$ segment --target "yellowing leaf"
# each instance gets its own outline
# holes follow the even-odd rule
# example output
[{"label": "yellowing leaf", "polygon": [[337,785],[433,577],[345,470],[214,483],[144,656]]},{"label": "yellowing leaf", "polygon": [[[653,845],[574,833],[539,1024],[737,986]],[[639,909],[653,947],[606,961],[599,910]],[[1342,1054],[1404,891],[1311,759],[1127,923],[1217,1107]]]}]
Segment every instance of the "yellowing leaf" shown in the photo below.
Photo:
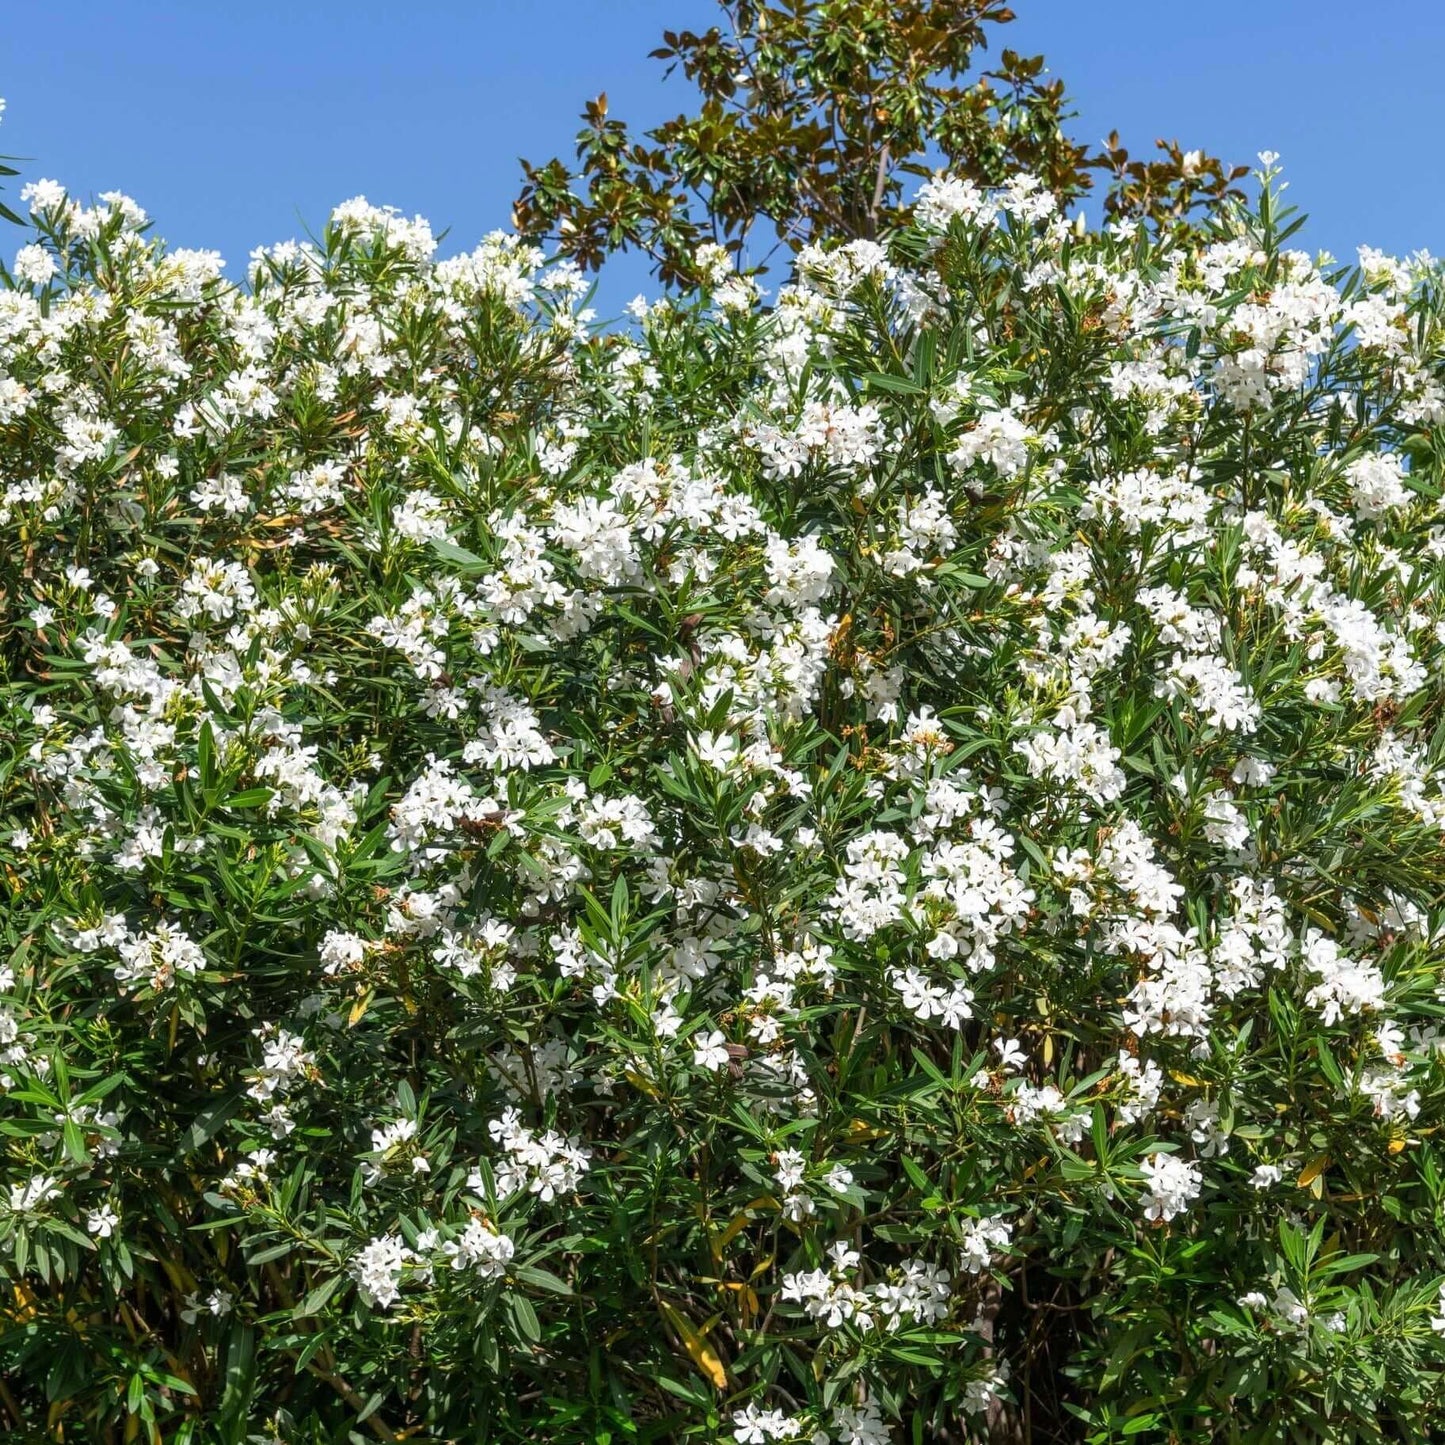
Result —
[{"label": "yellowing leaf", "polygon": [[719,1282],[720,1290],[735,1292],[738,1297],[738,1306],[745,1327],[749,1326],[751,1321],[760,1312],[760,1299],[751,1286],[737,1281]]},{"label": "yellowing leaf", "polygon": [[1329,1155],[1321,1154],[1307,1164],[1298,1177],[1297,1184],[1302,1188],[1307,1188],[1324,1173],[1330,1162]]},{"label": "yellowing leaf", "polygon": [[189,1270],[163,1255],[157,1255],[157,1262],[164,1271],[172,1286],[178,1293],[185,1294],[197,1288],[197,1282]]},{"label": "yellowing leaf", "polygon": [[687,1317],[664,1300],[659,1304],[664,1317],[681,1339],[685,1350],[695,1367],[719,1391],[727,1388],[727,1375],[721,1360],[713,1348]]},{"label": "yellowing leaf", "polygon": [[762,1196],[748,1203],[714,1240],[714,1254],[719,1256],[726,1247],[750,1222],[748,1217],[751,1211],[766,1208],[778,1208],[777,1201],[770,1196]]},{"label": "yellowing leaf", "polygon": [[633,1070],[624,1069],[624,1078],[634,1087],[646,1095],[653,1098],[660,1098],[660,1093],[655,1083]]}]

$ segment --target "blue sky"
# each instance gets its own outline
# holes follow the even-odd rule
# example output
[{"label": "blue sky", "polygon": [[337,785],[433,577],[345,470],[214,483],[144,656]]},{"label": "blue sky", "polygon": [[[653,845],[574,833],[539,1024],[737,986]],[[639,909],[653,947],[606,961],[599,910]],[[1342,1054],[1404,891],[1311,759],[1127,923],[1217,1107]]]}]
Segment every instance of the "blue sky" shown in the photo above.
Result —
[{"label": "blue sky", "polygon": [[[23,175],[55,177],[77,193],[121,188],[144,204],[172,244],[217,247],[238,274],[251,247],[320,228],[332,204],[357,194],[422,214],[451,233],[443,249],[463,249],[507,220],[519,179],[516,157],[570,156],[582,100],[606,89],[615,114],[645,125],[688,105],[687,84],[646,57],[664,28],[703,28],[717,12],[710,0],[407,0],[249,0],[243,7],[218,0],[69,0],[61,23],[52,0],[7,0],[0,92],[9,99],[0,150],[29,157]],[[1360,240],[1400,253],[1423,247],[1445,253],[1438,70],[1445,51],[1445,5],[1438,0],[1393,0],[1368,8],[1338,0],[1014,0],[1019,21],[997,33],[1017,50],[1045,55],[1076,101],[1076,135],[1094,141],[1113,128],[1139,153],[1161,135],[1247,163],[1263,148],[1281,152],[1294,201],[1313,216],[1303,241],[1348,256]],[[637,262],[609,276],[602,298],[614,308],[649,282]]]}]

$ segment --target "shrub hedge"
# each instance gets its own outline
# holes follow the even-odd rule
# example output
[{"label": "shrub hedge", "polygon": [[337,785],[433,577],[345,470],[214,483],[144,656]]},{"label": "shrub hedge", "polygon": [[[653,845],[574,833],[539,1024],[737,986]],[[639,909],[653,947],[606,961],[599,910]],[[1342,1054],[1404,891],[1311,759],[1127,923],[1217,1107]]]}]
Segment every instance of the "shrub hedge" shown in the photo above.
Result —
[{"label": "shrub hedge", "polygon": [[315,243],[258,250],[239,288],[213,253],[164,249],[125,196],[83,206],[50,181],[27,188],[34,228],[0,291],[0,858],[6,898],[0,971],[0,1410],[31,1439],[621,1441],[1430,1441],[1445,1432],[1445,988],[1445,516],[1441,269],[1430,258],[1317,261],[1295,250],[1268,159],[1256,201],[1185,237],[1069,220],[1027,176],[994,193],[940,175],[889,241],[810,246],[775,298],[707,250],[697,298],[634,302],[628,326],[597,327],[580,273],[502,234],[440,262],[426,223],[351,201]]}]

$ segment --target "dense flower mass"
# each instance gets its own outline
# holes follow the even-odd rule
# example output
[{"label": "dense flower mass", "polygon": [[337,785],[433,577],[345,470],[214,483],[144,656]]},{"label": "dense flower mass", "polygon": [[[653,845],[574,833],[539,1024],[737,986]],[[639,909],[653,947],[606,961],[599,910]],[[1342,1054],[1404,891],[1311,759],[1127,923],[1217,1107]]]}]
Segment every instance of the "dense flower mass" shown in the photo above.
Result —
[{"label": "dense flower mass", "polygon": [[881,242],[809,247],[773,299],[717,258],[697,298],[634,303],[627,328],[596,327],[581,274],[502,234],[442,261],[427,223],[352,200],[316,242],[257,250],[239,287],[213,252],[164,249],[123,195],[85,206],[49,180],[27,188],[33,223],[0,293],[0,866],[3,870],[0,1410],[107,1438],[246,1439],[680,1440],[852,1444],[1030,1439],[1432,1440],[1445,1430],[1445,985],[1445,400],[1441,269],[1364,250],[1349,267],[1292,251],[1270,169],[1257,204],[1183,236],[1074,223],[1029,176],[993,193],[945,176],[926,184],[913,227]]}]

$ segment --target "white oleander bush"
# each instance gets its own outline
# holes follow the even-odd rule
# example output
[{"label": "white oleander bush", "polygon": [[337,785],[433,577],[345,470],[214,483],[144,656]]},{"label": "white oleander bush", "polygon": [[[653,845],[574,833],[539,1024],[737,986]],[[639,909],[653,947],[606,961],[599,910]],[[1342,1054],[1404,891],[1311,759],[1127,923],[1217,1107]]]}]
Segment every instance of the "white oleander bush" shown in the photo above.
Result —
[{"label": "white oleander bush", "polygon": [[925,187],[913,226],[888,240],[809,248],[776,298],[718,263],[699,297],[635,303],[627,328],[595,326],[581,275],[502,235],[444,261],[425,222],[350,201],[315,243],[258,250],[239,288],[212,252],[166,251],[125,196],[85,207],[49,181],[24,192],[34,222],[0,292],[0,877],[0,1407],[17,1438],[194,1441],[393,1439],[532,1442],[1419,1441],[1445,1432],[1445,554],[1442,270],[1428,258],[1315,261],[1295,250],[1268,158],[1257,204],[1175,238],[1075,223],[1026,177],[991,195],[942,176]]}]

